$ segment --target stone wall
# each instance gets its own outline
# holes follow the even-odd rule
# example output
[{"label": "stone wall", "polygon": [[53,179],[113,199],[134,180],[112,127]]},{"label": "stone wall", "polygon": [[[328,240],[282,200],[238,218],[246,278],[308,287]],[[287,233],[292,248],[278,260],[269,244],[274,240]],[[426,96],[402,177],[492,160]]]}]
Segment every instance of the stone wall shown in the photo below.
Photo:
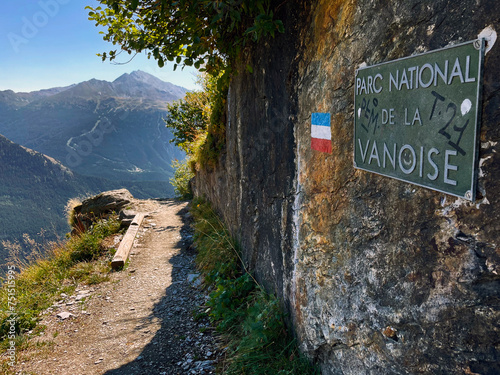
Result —
[{"label": "stone wall", "polygon": [[[495,0],[379,2],[364,0],[277,1],[278,17],[284,20],[287,32],[244,53],[240,73],[233,78],[228,99],[227,147],[216,169],[197,173],[196,194],[207,196],[225,219],[242,246],[245,259],[263,284],[281,297],[303,350],[320,365],[324,374],[499,374],[499,304],[500,162],[499,158],[500,118],[500,41],[485,55],[480,140],[480,165],[477,198],[475,203],[353,168],[353,88],[355,70],[363,63],[370,65],[474,39],[487,27],[500,28],[500,9]],[[312,112],[329,112],[332,120],[332,154],[321,153],[310,149],[310,121]],[[243,72],[247,63],[253,67],[253,74]]]}]

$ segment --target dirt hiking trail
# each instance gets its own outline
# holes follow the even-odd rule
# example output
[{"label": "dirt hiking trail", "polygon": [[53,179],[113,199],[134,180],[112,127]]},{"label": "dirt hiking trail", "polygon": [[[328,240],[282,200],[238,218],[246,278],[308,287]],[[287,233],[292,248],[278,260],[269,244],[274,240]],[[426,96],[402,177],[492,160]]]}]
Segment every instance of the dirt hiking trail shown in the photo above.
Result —
[{"label": "dirt hiking trail", "polygon": [[[208,322],[205,318],[197,319],[198,306],[203,305],[207,296],[199,288],[194,260],[194,251],[190,248],[191,234],[189,227],[190,216],[185,203],[168,200],[162,201],[147,200],[135,202],[135,210],[148,213],[134,242],[128,267],[121,271],[111,273],[110,281],[92,286],[81,285],[73,296],[61,295],[61,300],[46,312],[41,324],[48,326],[44,333],[35,339],[40,344],[30,345],[31,349],[21,352],[14,374],[61,375],[132,375],[213,374],[220,353]],[[58,317],[62,312],[73,314],[65,319]]]}]

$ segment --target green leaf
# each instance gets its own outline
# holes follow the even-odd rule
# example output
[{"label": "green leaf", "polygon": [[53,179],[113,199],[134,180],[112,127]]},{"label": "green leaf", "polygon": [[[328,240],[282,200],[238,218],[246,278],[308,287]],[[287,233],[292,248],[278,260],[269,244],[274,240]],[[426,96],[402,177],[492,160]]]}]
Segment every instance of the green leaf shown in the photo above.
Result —
[{"label": "green leaf", "polygon": [[135,11],[136,10],[138,6],[139,0],[131,0],[131,3],[129,8],[133,11]]},{"label": "green leaf", "polygon": [[277,20],[276,22],[275,20],[275,24],[276,24],[278,28],[278,32],[283,33],[285,32],[284,26],[282,21],[281,20]]},{"label": "green leaf", "polygon": [[215,24],[222,19],[222,13],[217,14],[214,18],[213,16],[211,23],[213,25]]}]

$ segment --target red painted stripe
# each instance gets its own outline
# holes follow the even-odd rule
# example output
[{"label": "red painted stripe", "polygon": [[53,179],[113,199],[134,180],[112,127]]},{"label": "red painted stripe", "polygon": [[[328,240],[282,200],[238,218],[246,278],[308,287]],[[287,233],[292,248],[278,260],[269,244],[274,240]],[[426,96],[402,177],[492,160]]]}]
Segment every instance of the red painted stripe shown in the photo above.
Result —
[{"label": "red painted stripe", "polygon": [[328,153],[332,153],[332,147],[331,140],[321,139],[315,138],[311,138],[311,148],[318,151]]}]

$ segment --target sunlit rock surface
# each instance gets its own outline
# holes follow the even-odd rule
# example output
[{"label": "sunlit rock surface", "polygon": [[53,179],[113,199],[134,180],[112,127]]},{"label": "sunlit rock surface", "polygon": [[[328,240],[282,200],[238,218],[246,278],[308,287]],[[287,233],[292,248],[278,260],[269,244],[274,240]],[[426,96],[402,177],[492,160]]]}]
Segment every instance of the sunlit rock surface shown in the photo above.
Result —
[{"label": "sunlit rock surface", "polygon": [[[496,1],[434,1],[420,2],[326,1],[281,3],[277,16],[285,21],[287,33],[262,43],[243,56],[240,73],[232,80],[228,101],[227,146],[217,169],[198,172],[196,183],[197,194],[209,197],[241,243],[246,262],[266,287],[280,296],[304,352],[320,365],[324,374],[500,374],[498,339],[499,303],[500,163],[499,159],[500,115],[500,45],[494,45],[485,57],[483,86],[477,199],[474,203],[399,181],[353,169],[353,94],[355,70],[363,63],[370,65],[475,39],[488,26],[499,27],[500,11]],[[332,154],[311,150],[310,117],[313,112],[331,113]],[[253,67],[253,74],[243,72],[247,64]]]}]

